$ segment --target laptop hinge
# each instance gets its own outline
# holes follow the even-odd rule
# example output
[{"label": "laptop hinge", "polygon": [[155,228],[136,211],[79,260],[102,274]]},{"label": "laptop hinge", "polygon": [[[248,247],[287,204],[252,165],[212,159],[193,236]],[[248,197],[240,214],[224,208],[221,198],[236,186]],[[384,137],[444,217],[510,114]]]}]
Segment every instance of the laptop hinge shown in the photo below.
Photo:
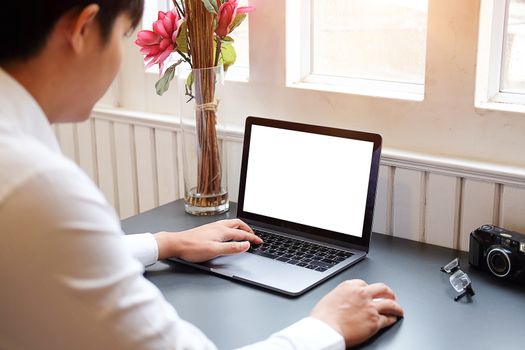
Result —
[{"label": "laptop hinge", "polygon": [[364,246],[347,242],[340,240],[336,240],[324,237],[303,231],[299,231],[284,227],[277,226],[248,219],[244,218],[239,218],[250,226],[265,229],[272,231],[281,232],[295,236],[297,236],[316,241],[346,248],[359,250],[368,253],[369,248]]}]

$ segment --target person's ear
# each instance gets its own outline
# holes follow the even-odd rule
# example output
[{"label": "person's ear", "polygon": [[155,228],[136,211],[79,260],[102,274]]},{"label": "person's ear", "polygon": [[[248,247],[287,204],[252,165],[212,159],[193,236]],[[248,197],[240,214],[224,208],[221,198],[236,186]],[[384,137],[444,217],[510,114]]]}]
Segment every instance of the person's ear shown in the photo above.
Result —
[{"label": "person's ear", "polygon": [[82,9],[80,12],[76,14],[72,21],[69,33],[69,39],[72,49],[77,53],[81,52],[85,48],[86,42],[90,36],[97,32],[96,28],[97,30],[95,18],[100,9],[98,4],[90,4]]}]

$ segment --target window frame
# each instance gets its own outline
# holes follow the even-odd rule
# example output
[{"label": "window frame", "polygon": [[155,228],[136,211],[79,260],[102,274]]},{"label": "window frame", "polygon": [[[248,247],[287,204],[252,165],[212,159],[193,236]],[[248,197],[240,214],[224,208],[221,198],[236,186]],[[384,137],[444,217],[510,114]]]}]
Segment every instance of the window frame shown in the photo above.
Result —
[{"label": "window frame", "polygon": [[425,84],[408,83],[382,80],[353,78],[312,73],[313,49],[313,0],[287,0],[286,6],[286,86],[294,88],[333,92],[367,96],[389,98],[416,101],[424,101]]},{"label": "window frame", "polygon": [[475,107],[483,109],[508,111],[515,112],[525,112],[525,93],[515,93],[502,91],[503,66],[502,68],[504,48],[506,44],[508,11],[510,0],[481,0],[479,25],[476,76]]}]

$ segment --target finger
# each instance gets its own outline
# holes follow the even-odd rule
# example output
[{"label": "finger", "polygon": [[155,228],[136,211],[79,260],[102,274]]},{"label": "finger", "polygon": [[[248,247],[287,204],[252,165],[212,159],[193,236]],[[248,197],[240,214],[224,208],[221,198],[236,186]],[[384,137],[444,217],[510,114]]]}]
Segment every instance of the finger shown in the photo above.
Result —
[{"label": "finger", "polygon": [[389,316],[396,316],[401,317],[404,315],[404,311],[400,305],[396,302],[390,299],[385,299],[374,302],[374,305],[379,314]]},{"label": "finger", "polygon": [[227,231],[224,236],[224,240],[229,241],[229,240],[242,241],[247,241],[251,242],[255,244],[261,244],[263,243],[262,239],[254,234],[238,229],[232,228]]},{"label": "finger", "polygon": [[342,283],[342,284],[346,284],[350,286],[357,286],[364,287],[368,285],[366,282],[360,279],[353,279],[351,280],[347,280]]},{"label": "finger", "polygon": [[250,226],[249,226],[241,220],[239,219],[231,219],[229,220],[224,220],[225,224],[229,227],[232,228],[236,228],[249,232],[253,234],[254,233]]},{"label": "finger", "polygon": [[379,324],[379,328],[381,329],[392,325],[399,319],[395,316],[387,315],[380,315]]},{"label": "finger", "polygon": [[372,298],[385,298],[395,300],[396,298],[394,293],[391,288],[386,285],[383,283],[375,283],[369,285],[365,288],[369,294]]},{"label": "finger", "polygon": [[240,253],[247,251],[250,247],[250,246],[249,242],[243,241],[245,242],[217,242],[215,248],[217,256],[218,255],[228,255]]}]

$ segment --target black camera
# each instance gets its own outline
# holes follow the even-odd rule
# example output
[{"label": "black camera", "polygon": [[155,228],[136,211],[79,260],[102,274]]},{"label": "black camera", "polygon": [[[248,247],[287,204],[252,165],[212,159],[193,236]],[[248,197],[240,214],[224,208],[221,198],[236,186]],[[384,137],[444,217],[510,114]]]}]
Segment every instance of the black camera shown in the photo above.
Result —
[{"label": "black camera", "polygon": [[500,227],[492,225],[484,225],[470,233],[469,260],[470,265],[489,271],[495,276],[500,278],[511,279],[525,284],[525,235],[517,232],[510,231]]}]

